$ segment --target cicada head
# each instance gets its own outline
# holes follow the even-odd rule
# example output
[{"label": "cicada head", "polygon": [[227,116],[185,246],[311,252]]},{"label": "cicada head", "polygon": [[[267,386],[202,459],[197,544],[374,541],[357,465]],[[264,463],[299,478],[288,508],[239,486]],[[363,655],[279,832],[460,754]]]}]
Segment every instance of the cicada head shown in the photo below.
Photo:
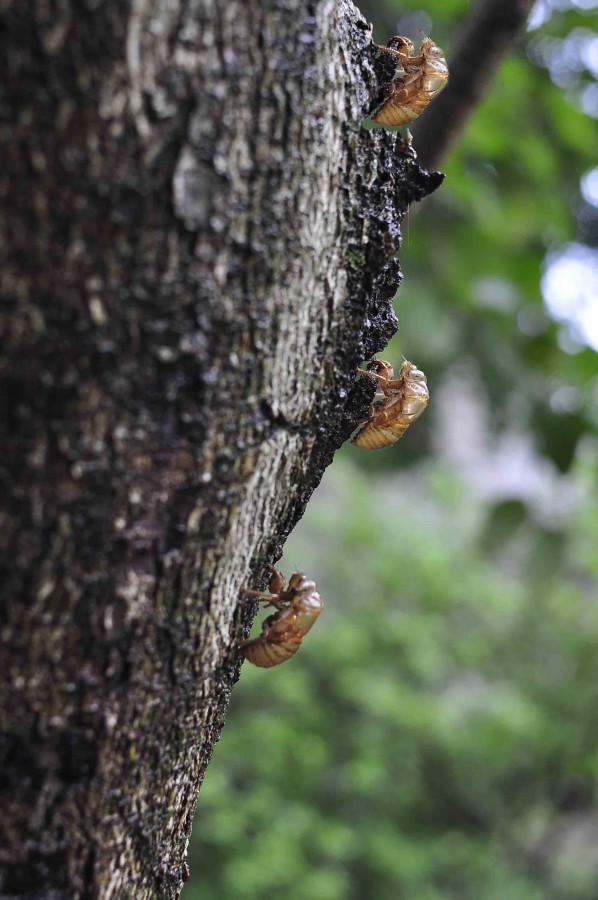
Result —
[{"label": "cicada head", "polygon": [[432,42],[429,38],[425,38],[422,44],[420,54],[424,60],[423,67],[424,79],[422,87],[424,92],[427,97],[429,102],[447,85],[449,76],[448,68],[443,51]]},{"label": "cicada head", "polygon": [[424,373],[413,364],[407,360],[401,365],[400,376],[407,381],[410,381],[427,383],[427,379]]},{"label": "cicada head", "polygon": [[444,58],[444,54],[442,50],[436,45],[434,43],[432,39],[425,37],[422,42],[420,50],[420,54],[424,55],[428,57]]},{"label": "cicada head", "polygon": [[315,590],[316,584],[313,580],[309,579],[302,573],[294,573],[289,580],[288,590],[299,592]]},{"label": "cicada head", "polygon": [[426,376],[422,371],[418,369],[412,364],[406,361],[403,365],[401,370],[401,374],[404,378],[402,413],[406,419],[410,422],[417,418],[426,408],[429,402],[429,393]]},{"label": "cicada head", "polygon": [[302,592],[297,594],[292,602],[292,608],[295,615],[295,623],[301,634],[304,635],[309,631],[322,611],[324,604],[316,590]]}]

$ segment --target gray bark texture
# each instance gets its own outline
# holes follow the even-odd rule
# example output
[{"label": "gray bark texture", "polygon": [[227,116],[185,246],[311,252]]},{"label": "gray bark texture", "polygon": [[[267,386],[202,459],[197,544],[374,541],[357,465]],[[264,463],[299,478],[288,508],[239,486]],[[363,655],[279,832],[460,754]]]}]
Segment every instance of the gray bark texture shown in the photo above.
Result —
[{"label": "gray bark texture", "polygon": [[0,232],[2,319],[0,362],[2,425],[0,436],[2,605],[0,611],[0,896],[38,898],[176,898],[185,876],[187,844],[199,787],[240,669],[239,647],[256,607],[241,600],[241,588],[263,586],[266,565],[275,561],[326,467],[372,399],[373,387],[354,383],[357,364],[383,348],[397,325],[390,303],[398,285],[399,223],[409,204],[435,189],[442,177],[423,171],[398,134],[361,128],[382,77],[367,24],[348,0],[144,0],[0,1]]}]

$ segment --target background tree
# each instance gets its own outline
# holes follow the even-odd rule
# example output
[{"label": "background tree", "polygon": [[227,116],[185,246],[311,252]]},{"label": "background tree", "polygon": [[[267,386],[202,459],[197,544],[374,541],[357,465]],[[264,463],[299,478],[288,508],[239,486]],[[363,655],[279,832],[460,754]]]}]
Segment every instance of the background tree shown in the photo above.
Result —
[{"label": "background tree", "polygon": [[2,3],[2,292],[4,300],[2,356],[3,606],[1,639],[1,890],[4,896],[176,897],[185,874],[185,853],[196,796],[238,672],[238,647],[250,614],[238,611],[239,593],[274,559],[330,460],[372,397],[367,385],[352,393],[355,365],[384,346],[397,324],[389,303],[398,285],[399,220],[409,204],[433,190],[442,180],[423,171],[400,135],[360,130],[378,83],[368,27],[349,2],[282,2],[63,4],[58,6]]}]

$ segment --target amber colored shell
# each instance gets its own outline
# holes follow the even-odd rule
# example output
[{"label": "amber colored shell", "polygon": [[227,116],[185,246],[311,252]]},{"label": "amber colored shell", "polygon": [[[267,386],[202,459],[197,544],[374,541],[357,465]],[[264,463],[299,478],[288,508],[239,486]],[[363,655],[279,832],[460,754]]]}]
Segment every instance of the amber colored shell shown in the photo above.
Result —
[{"label": "amber colored shell", "polygon": [[[423,41],[418,55],[414,56],[410,50],[407,39],[401,38],[392,38],[389,48],[381,48],[397,57],[397,74],[387,87],[388,96],[384,101],[370,116],[374,121],[381,124],[395,126],[409,123],[419,117],[429,104],[447,84],[449,75],[447,63],[440,49],[428,37]],[[391,44],[403,41],[404,50],[394,51]]]},{"label": "amber colored shell", "polygon": [[316,584],[301,573],[296,573],[290,577],[288,588],[284,590],[281,573],[273,569],[274,574],[271,583],[281,587],[275,593],[261,595],[250,591],[245,592],[277,607],[277,612],[264,620],[261,633],[258,637],[245,641],[242,647],[244,657],[258,667],[268,668],[282,663],[295,654],[303,642],[304,636],[309,632],[322,610],[324,605],[316,589]]},{"label": "amber colored shell", "polygon": [[352,441],[355,446],[359,446],[370,450],[381,449],[390,446],[395,443],[400,439],[407,429],[408,425],[391,427],[377,426],[370,424],[363,429]]},{"label": "amber colored shell", "polygon": [[411,362],[405,361],[396,380],[391,365],[378,359],[379,369],[384,372],[384,377],[371,372],[372,376],[377,378],[383,397],[373,404],[368,420],[352,439],[354,445],[373,450],[390,446],[400,439],[407,429],[425,410],[429,402],[429,393],[425,375]]},{"label": "amber colored shell", "polygon": [[275,666],[287,660],[296,653],[303,641],[303,637],[298,635],[295,641],[290,639],[282,643],[273,643],[263,636],[260,636],[247,642],[243,649],[244,657],[256,666],[266,668]]}]

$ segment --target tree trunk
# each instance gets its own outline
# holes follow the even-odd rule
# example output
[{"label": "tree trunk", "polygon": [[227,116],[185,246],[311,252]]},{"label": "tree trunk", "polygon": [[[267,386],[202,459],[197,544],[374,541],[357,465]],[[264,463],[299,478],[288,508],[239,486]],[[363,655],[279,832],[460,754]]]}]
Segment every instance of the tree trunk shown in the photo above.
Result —
[{"label": "tree trunk", "polygon": [[261,585],[266,563],[274,562],[329,462],[371,400],[372,387],[353,384],[356,364],[383,348],[397,325],[390,301],[398,285],[399,222],[409,203],[437,187],[442,176],[426,174],[398,135],[360,127],[378,87],[369,27],[348,0],[195,0],[37,3],[3,1],[1,43],[1,282],[3,299],[1,360],[3,601],[0,646],[0,892],[2,897],[177,898],[184,878],[186,849],[198,790],[239,669],[239,645],[255,610],[239,600],[241,587]]}]

